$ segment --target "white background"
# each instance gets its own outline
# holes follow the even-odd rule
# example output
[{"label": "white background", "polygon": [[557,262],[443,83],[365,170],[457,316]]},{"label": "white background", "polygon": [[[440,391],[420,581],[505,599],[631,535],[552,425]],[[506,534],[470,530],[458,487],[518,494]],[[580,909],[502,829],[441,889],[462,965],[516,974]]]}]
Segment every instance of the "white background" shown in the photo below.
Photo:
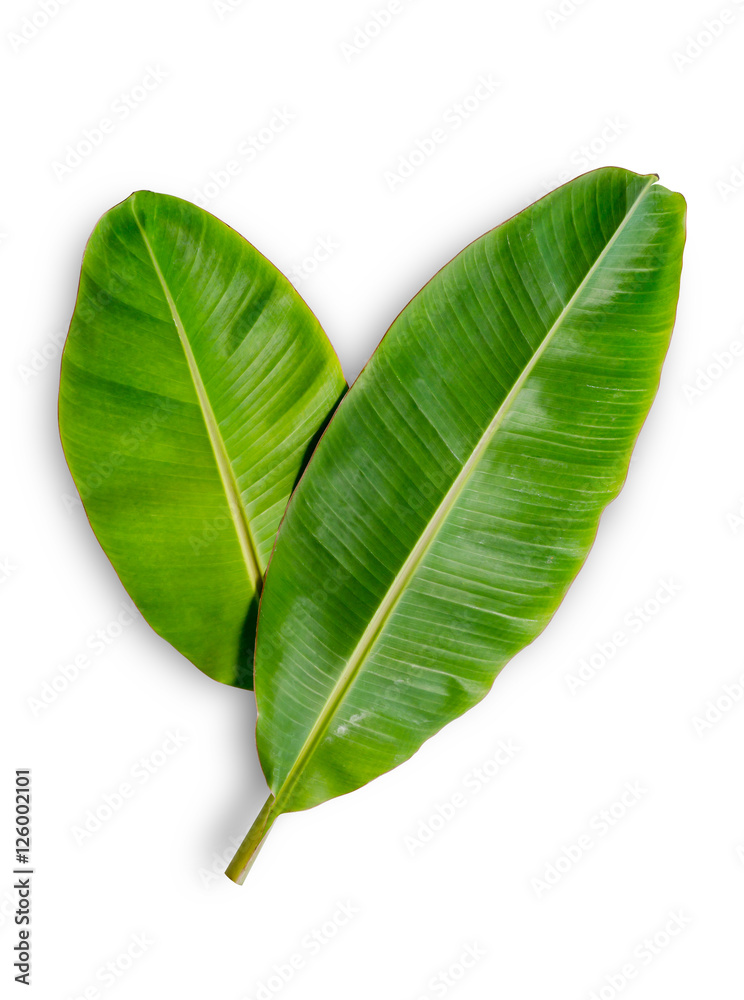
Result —
[{"label": "white background", "polygon": [[[699,0],[586,0],[578,5],[540,0],[407,0],[376,30],[370,0],[244,0],[221,12],[208,0],[69,0],[46,20],[31,0],[6,0],[3,9],[1,209],[3,457],[0,605],[3,617],[2,778],[0,785],[0,990],[41,1000],[175,998],[346,1000],[507,997],[516,1000],[741,998],[744,871],[744,697],[739,703],[744,562],[744,358],[732,354],[744,340],[744,193],[723,187],[744,158],[741,114],[744,7]],[[121,631],[115,622],[128,599],[87,525],[62,457],[55,424],[60,339],[71,314],[84,242],[99,216],[138,187],[191,198],[236,158],[240,171],[208,206],[289,273],[326,239],[338,247],[298,284],[353,378],[399,310],[433,272],[471,240],[569,177],[607,163],[651,173],[689,199],[689,236],[678,322],[659,395],[634,457],[626,490],[606,514],[589,561],[547,632],[505,669],[487,700],[427,744],[410,762],[350,796],[278,822],[244,888],[218,875],[267,794],[255,753],[253,696],[210,681],[153,634],[141,618]],[[12,780],[17,767],[34,769],[33,987],[12,982]],[[439,125],[446,141],[401,184],[386,178]],[[80,837],[80,829],[124,781],[135,792],[93,835]],[[235,150],[271,122],[277,109],[294,118],[250,161]],[[70,170],[54,168],[105,117],[114,128]],[[481,74],[500,83],[465,121],[451,110],[477,88]],[[509,739],[519,752],[478,790],[475,775]],[[159,753],[171,730],[188,738],[176,754]],[[137,87],[153,68],[162,81],[139,102]],[[69,682],[60,671],[82,654],[89,665]],[[455,984],[467,945],[482,956]],[[584,836],[592,843],[575,862],[562,852]],[[446,823],[435,817],[458,790],[460,806]],[[571,687],[582,660],[595,656],[586,683]],[[632,805],[618,805],[627,783],[639,787]],[[127,953],[138,934],[148,943],[134,961]],[[675,594],[663,605],[654,597],[665,584]],[[339,903],[357,911],[340,926]],[[598,818],[615,804],[611,829]],[[673,912],[679,933],[664,937]]]}]

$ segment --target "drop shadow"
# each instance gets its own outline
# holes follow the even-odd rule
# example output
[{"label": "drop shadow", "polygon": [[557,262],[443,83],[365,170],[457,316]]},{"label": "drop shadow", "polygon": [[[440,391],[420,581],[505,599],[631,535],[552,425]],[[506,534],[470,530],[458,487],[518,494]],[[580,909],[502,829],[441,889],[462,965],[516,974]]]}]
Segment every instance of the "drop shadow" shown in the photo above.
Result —
[{"label": "drop shadow", "polygon": [[234,685],[249,690],[254,690],[254,659],[256,634],[259,606],[259,597],[254,594],[241,634],[238,657],[238,667]]},{"label": "drop shadow", "polygon": [[323,423],[310,441],[305,452],[299,471],[292,488],[294,492],[312,456],[328,426],[338,407],[348,391],[348,387],[344,387]]}]

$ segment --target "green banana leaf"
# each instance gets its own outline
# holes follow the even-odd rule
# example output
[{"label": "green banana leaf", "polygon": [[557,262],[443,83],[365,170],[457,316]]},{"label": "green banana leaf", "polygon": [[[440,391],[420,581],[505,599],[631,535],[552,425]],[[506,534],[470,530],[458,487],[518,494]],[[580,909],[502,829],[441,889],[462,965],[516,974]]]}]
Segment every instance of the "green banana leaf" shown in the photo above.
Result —
[{"label": "green banana leaf", "polygon": [[659,179],[609,167],[581,176],[471,244],[432,279],[402,312],[332,419],[290,503],[270,564],[259,617],[256,658],[259,756],[272,794],[227,873],[240,882],[276,817],[347,793],[407,760],[430,736],[485,697],[502,666],[544,629],[590,551],[603,509],[620,491],[637,436],[655,395],[675,318],[685,234],[685,200],[655,183]]},{"label": "green banana leaf", "polygon": [[77,301],[62,361],[59,413],[63,449],[93,530],[134,602],[152,627],[205,673],[220,681],[251,688],[257,606],[266,566],[287,501],[313,445],[346,387],[338,361],[315,317],[286,279],[249,243],[212,215],[178,198],[139,191],[107,213],[96,226],[85,252]]}]

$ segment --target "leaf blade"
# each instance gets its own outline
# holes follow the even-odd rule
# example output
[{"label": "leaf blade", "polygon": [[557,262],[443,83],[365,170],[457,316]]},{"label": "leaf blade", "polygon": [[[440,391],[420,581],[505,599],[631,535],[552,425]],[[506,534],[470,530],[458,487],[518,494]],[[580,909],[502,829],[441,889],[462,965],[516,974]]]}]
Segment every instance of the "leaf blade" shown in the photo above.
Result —
[{"label": "leaf blade", "polygon": [[138,192],[102,217],[86,249],[78,298],[63,358],[60,394],[60,430],[66,457],[94,530],[129,593],[153,628],[214,679],[251,687],[252,647],[258,596],[278,524],[307,453],[345,387],[337,359],[313,315],[281,274],[237,233],[194,205],[169,196]]},{"label": "leaf blade", "polygon": [[[582,177],[475,242],[439,273],[403,311],[331,423],[293,499],[278,539],[259,619],[257,681],[259,754],[279,812],[305,808],[359,786],[408,758],[428,736],[482,698],[505,662],[544,628],[591,547],[601,512],[622,486],[633,444],[653,397],[674,318],[684,235],[684,201],[647,178],[608,167]],[[565,415],[572,409],[585,422],[575,435]],[[628,334],[629,322],[639,323],[645,339]],[[561,400],[561,385],[572,380],[571,394]],[[323,592],[323,578],[333,581],[333,590]]]}]

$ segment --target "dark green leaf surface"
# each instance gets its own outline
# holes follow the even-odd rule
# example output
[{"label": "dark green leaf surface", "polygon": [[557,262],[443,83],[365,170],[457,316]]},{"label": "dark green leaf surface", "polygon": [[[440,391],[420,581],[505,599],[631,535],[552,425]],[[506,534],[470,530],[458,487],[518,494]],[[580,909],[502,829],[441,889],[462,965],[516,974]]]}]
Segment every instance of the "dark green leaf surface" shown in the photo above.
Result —
[{"label": "dark green leaf surface", "polygon": [[654,397],[675,317],[685,233],[685,200],[655,183],[658,178],[607,167],[576,179],[473,243],[436,275],[400,315],[330,423],[289,506],[269,569],[259,623],[256,666],[259,753],[273,797],[262,819],[264,833],[281,812],[304,809],[358,787],[409,758],[424,741],[485,696],[502,666],[544,629],[589,552],[601,513],[623,485],[633,446]]},{"label": "dark green leaf surface", "polygon": [[66,457],[94,531],[133,600],[154,629],[211,677],[250,687],[257,601],[276,531],[310,447],[346,386],[336,356],[315,318],[287,280],[239,234],[193,204],[167,196],[140,191],[103,216],[86,248],[77,303],[63,357],[60,397],[60,429]]}]

